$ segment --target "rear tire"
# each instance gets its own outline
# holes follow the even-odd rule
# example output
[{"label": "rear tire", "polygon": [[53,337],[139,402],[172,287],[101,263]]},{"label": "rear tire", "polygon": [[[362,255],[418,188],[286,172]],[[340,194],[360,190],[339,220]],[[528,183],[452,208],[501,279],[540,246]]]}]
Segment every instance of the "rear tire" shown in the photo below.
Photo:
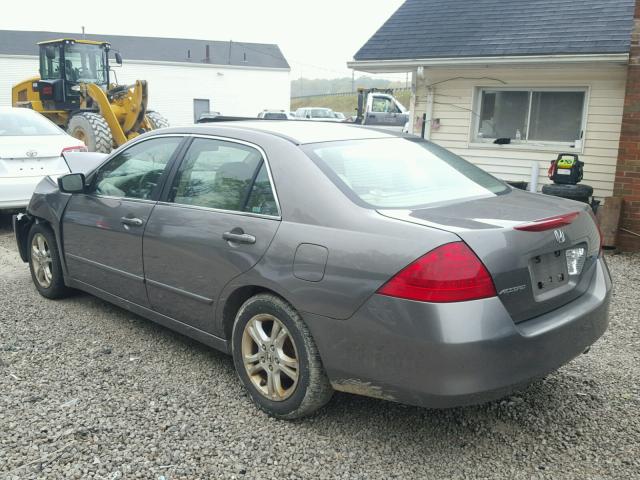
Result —
[{"label": "rear tire", "polygon": [[163,116],[157,112],[153,111],[147,111],[146,118],[150,125],[153,130],[169,127],[170,125],[167,119]]},{"label": "rear tire", "polygon": [[73,292],[64,283],[63,273],[56,240],[53,232],[48,226],[41,224],[34,224],[31,228],[28,237],[27,252],[30,270],[33,282],[36,288],[41,295],[50,299],[57,299],[69,296]]},{"label": "rear tire", "polygon": [[113,139],[110,128],[102,115],[94,112],[79,112],[70,119],[67,130],[70,135],[83,141],[90,152],[110,153],[112,149]]},{"label": "rear tire", "polygon": [[[291,305],[279,297],[271,294],[259,294],[246,301],[237,312],[232,335],[232,351],[235,367],[238,375],[256,405],[268,414],[280,419],[295,419],[310,415],[327,403],[334,392],[324,370],[316,345],[307,327],[300,316]],[[254,340],[257,335],[259,342]]]}]

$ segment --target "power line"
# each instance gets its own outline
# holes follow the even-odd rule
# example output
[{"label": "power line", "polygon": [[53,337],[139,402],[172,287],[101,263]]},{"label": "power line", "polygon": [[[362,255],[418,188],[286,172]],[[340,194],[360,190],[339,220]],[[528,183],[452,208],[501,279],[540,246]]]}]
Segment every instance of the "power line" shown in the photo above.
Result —
[{"label": "power line", "polygon": [[294,64],[300,66],[304,66],[326,71],[340,74],[344,76],[348,76],[347,72],[352,69],[345,68],[345,70],[338,70],[327,67],[322,66],[301,61],[294,58],[289,57],[285,57],[282,53],[279,55],[275,55],[269,52],[258,49],[248,45],[241,42],[234,42],[235,45],[241,45],[245,49],[251,51],[280,60],[285,59],[289,64]]}]

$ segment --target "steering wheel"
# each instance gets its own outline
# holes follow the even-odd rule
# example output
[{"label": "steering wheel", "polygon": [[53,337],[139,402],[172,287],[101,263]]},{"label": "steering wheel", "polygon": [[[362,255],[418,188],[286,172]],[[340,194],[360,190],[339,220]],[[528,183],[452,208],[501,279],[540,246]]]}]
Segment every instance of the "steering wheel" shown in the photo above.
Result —
[{"label": "steering wheel", "polygon": [[138,190],[142,195],[143,198],[147,198],[151,193],[158,183],[158,181],[163,171],[156,170],[152,170],[143,174],[140,178],[138,185]]}]

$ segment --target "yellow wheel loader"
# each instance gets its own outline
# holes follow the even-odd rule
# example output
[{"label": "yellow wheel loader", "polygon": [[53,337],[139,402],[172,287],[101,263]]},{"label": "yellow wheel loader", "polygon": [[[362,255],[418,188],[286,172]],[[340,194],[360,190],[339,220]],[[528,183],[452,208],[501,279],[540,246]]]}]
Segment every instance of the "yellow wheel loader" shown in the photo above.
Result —
[{"label": "yellow wheel loader", "polygon": [[[44,115],[75,137],[84,141],[90,151],[107,153],[134,137],[147,131],[168,126],[166,119],[156,112],[147,111],[148,92],[146,80],[138,80],[132,85],[119,85],[110,81],[109,53],[110,43],[66,38],[39,43],[40,76],[27,79],[12,87],[12,102],[14,106],[30,108]],[[116,64],[122,65],[122,58],[119,53],[115,53]]]}]

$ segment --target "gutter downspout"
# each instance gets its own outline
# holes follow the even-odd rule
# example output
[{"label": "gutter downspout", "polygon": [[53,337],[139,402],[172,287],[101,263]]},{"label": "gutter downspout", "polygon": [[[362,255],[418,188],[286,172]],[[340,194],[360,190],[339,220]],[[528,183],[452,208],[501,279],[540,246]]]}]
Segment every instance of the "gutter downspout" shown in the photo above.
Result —
[{"label": "gutter downspout", "polygon": [[417,93],[417,70],[411,71],[411,94],[409,108],[410,117],[409,118],[409,133],[415,134],[414,128],[416,124],[416,115]]},{"label": "gutter downspout", "polygon": [[423,138],[427,140],[431,140],[431,126],[433,114],[435,90],[434,87],[429,86],[427,89],[427,99],[425,113],[424,124],[423,128],[424,132]]}]

